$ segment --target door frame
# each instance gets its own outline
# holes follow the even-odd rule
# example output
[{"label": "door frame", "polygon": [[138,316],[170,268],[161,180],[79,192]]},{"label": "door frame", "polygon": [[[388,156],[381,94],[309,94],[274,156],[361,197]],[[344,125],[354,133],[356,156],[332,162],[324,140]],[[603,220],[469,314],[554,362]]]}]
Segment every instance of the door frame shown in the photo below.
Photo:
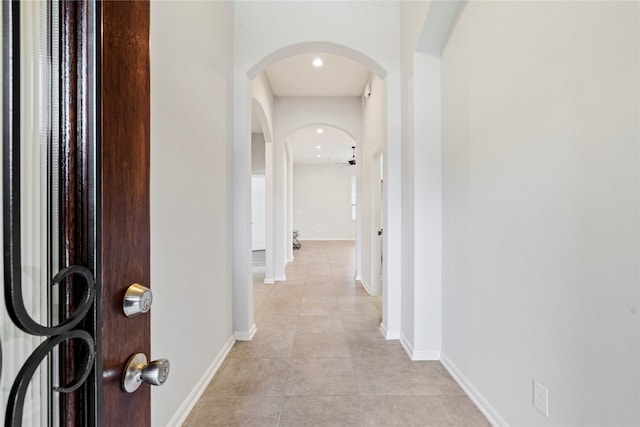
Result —
[{"label": "door frame", "polygon": [[383,169],[384,143],[380,143],[371,153],[371,172],[370,176],[371,200],[370,223],[371,224],[369,232],[371,241],[370,265],[371,271],[371,278],[370,291],[372,295],[381,296],[384,288],[382,285],[383,275],[383,265],[382,258],[384,251],[384,244],[383,246],[384,234],[378,236],[380,229],[384,233],[383,226],[383,213],[384,205],[382,184],[383,186]]},{"label": "door frame", "polygon": [[61,245],[60,270],[51,280],[60,284],[61,300],[68,300],[61,315],[61,323],[51,326],[37,324],[29,315],[22,301],[20,219],[20,1],[3,1],[3,154],[4,274],[8,313],[15,324],[26,333],[44,337],[43,343],[29,356],[15,380],[7,410],[7,425],[20,425],[25,397],[31,377],[42,361],[58,346],[61,357],[61,381],[64,385],[50,391],[60,395],[61,424],[67,426],[137,425],[150,427],[150,387],[144,383],[133,395],[122,391],[122,373],[131,353],[150,353],[150,314],[130,319],[123,314],[122,303],[125,291],[134,281],[150,288],[150,208],[149,197],[150,133],[149,0],[129,2],[90,0],[86,2],[62,0],[60,4],[60,56],[59,91],[61,160],[57,159],[61,169],[60,240],[70,244]]}]

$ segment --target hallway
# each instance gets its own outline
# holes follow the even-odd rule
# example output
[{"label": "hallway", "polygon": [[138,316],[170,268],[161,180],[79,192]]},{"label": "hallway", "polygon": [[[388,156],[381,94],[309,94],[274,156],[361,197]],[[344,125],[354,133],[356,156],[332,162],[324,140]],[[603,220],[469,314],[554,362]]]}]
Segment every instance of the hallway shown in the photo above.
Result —
[{"label": "hallway", "polygon": [[294,252],[295,260],[286,267],[287,281],[265,286],[259,276],[254,279],[254,295],[257,333],[252,342],[237,342],[183,426],[212,426],[216,425],[261,426],[479,426],[490,425],[439,362],[411,362],[398,341],[385,341],[378,330],[381,310],[377,299],[368,295],[362,286],[354,281],[355,249],[352,241],[304,241],[300,250]]}]

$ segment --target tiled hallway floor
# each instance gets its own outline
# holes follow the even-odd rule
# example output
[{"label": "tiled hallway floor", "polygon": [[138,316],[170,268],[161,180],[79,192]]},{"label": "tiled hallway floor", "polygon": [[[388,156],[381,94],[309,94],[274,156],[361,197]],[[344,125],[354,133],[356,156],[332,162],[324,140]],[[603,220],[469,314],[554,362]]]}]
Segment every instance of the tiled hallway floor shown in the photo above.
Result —
[{"label": "tiled hallway floor", "polygon": [[257,333],[252,342],[237,342],[187,420],[185,426],[480,426],[490,425],[439,362],[411,362],[398,341],[385,341],[378,330],[381,318],[380,304],[354,281],[354,243],[339,241],[305,241],[286,271],[287,281],[264,286],[262,276],[254,279],[254,293]]}]

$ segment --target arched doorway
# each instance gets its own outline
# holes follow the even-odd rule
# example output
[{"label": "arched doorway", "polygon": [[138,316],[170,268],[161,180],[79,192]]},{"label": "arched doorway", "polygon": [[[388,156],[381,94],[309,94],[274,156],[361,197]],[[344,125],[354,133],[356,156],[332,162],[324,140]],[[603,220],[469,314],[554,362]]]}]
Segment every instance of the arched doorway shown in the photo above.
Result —
[{"label": "arched doorway", "polygon": [[[289,135],[286,139],[287,149],[291,156],[293,165],[288,176],[287,189],[289,197],[287,230],[297,230],[301,240],[350,240],[356,242],[359,219],[356,210],[357,206],[356,187],[352,188],[352,182],[359,181],[361,162],[356,162],[356,154],[359,150],[360,141],[349,131],[324,122],[302,127]],[[286,249],[293,248],[293,243],[289,242]],[[355,133],[359,133],[359,129],[354,129]],[[293,256],[293,249],[288,253]]]},{"label": "arched doorway", "polygon": [[[386,72],[376,61],[356,50],[333,43],[314,42],[295,44],[275,51],[259,60],[246,71],[245,84],[236,85],[237,116],[235,122],[236,136],[234,146],[234,237],[234,328],[237,339],[250,339],[255,331],[253,320],[253,304],[251,292],[250,246],[250,235],[248,214],[250,207],[250,199],[246,194],[249,190],[246,168],[246,149],[247,109],[253,83],[261,78],[263,71],[276,62],[292,56],[308,53],[327,53],[341,55],[370,69],[371,80],[375,80],[377,88],[382,88],[377,94],[381,100],[381,118],[377,121],[384,124],[386,117]],[[271,247],[274,263],[274,281],[285,280],[284,269],[290,244],[291,213],[287,199],[286,186],[291,167],[290,160],[287,156],[285,127],[274,124],[272,145],[273,155],[271,169],[273,182],[272,194],[273,206],[272,222],[273,242],[267,244],[267,253]],[[371,234],[378,231],[372,225],[371,218],[361,223],[358,229],[358,241],[361,249],[358,259],[358,278],[362,280],[370,276],[370,267]],[[399,300],[399,283],[394,281],[395,289],[386,289],[383,293],[389,296],[382,299],[383,309],[383,323],[381,329],[387,338],[397,338],[396,332],[388,333],[390,328],[384,325],[386,319],[391,319],[399,325],[399,308],[394,307]],[[370,206],[371,188],[370,165],[362,169],[368,172],[361,174],[359,194],[361,200],[367,200],[357,208],[362,211],[362,206]],[[367,137],[375,139],[370,145],[378,146],[386,141],[387,126],[383,125],[376,129],[380,135]],[[263,110],[273,112],[275,108],[272,102],[263,99]],[[367,207],[358,217],[365,218],[371,215]],[[358,96],[358,102],[366,103],[368,98]],[[367,152],[366,160],[371,161],[372,157]]]}]

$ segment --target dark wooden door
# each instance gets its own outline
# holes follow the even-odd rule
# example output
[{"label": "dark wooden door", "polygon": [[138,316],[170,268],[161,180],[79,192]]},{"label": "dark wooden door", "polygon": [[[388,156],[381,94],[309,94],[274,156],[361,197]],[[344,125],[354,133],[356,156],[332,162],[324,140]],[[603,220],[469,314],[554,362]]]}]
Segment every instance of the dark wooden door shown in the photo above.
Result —
[{"label": "dark wooden door", "polygon": [[150,209],[149,186],[150,150],[149,1],[104,1],[102,5],[102,60],[101,69],[102,125],[102,280],[103,298],[102,333],[103,377],[103,418],[105,426],[150,426],[150,385],[144,384],[135,392],[130,394],[123,391],[121,381],[124,365],[132,354],[140,352],[150,357],[150,313],[127,319],[123,314],[122,303],[126,289],[131,283],[139,283],[150,288]]},{"label": "dark wooden door", "polygon": [[[49,399],[49,419],[57,413],[60,426],[150,426],[150,389],[145,383],[132,394],[123,390],[122,379],[126,363],[134,353],[150,354],[150,312],[129,319],[123,312],[124,291],[134,282],[150,287],[150,214],[149,191],[150,145],[149,7],[149,1],[85,1],[63,0],[52,5],[39,19],[56,21],[50,32],[44,31],[43,54],[33,57],[35,63],[44,64],[43,79],[50,77],[50,85],[43,89],[32,89],[43,93],[36,106],[26,97],[22,78],[28,79],[23,36],[31,37],[28,21],[20,16],[25,3],[3,1],[3,201],[4,295],[8,315],[20,332],[36,338],[36,347],[16,375],[6,402],[5,425],[22,426],[27,391],[36,371],[49,357]],[[43,288],[50,288],[49,296],[42,298],[51,311],[49,320],[34,317],[24,305],[24,284],[23,275],[21,223],[25,210],[21,203],[21,180],[29,182],[31,177],[22,175],[25,117],[46,108],[52,113],[42,116],[51,122],[46,146],[50,175],[42,196],[55,214],[45,221],[52,231],[42,248],[51,252],[43,261],[51,270],[49,280],[43,280]]]}]

